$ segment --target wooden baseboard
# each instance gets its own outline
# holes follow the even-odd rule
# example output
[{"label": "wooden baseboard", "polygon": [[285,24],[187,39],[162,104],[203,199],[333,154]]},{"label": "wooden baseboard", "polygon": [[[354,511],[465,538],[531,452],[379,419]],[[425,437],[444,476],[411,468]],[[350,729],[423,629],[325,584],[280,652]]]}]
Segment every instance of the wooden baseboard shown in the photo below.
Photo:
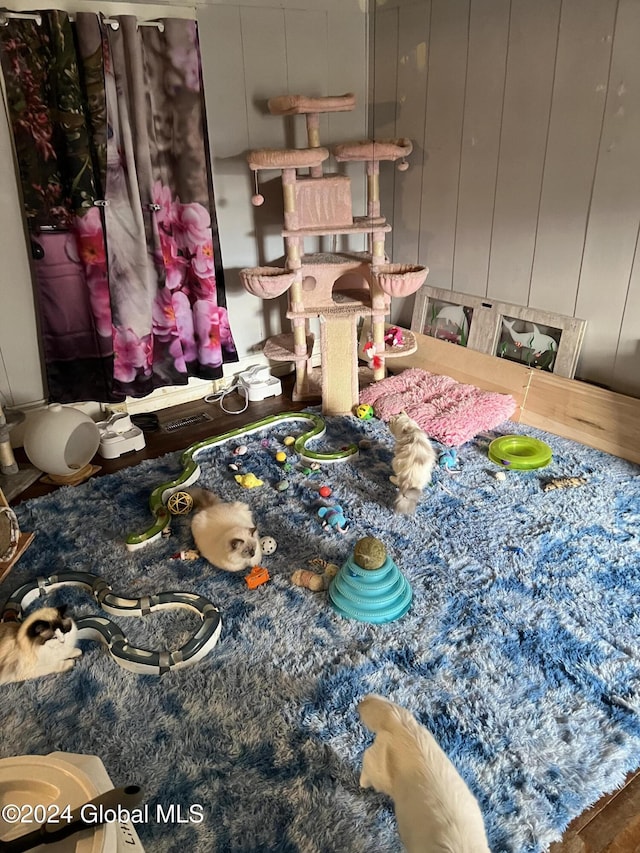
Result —
[{"label": "wooden baseboard", "polygon": [[387,367],[395,373],[415,366],[434,373],[449,375],[458,381],[492,391],[511,394],[518,406],[511,420],[562,436],[622,458],[640,465],[640,399],[609,391],[579,380],[569,379],[465,348],[424,335],[416,334],[418,349],[413,355],[387,362]]}]

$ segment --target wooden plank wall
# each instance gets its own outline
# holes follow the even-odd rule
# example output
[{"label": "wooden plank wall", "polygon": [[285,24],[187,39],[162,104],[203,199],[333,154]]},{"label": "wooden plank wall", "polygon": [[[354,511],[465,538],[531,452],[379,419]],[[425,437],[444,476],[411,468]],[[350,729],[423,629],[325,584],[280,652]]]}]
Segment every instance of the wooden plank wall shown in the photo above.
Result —
[{"label": "wooden plank wall", "polygon": [[[372,4],[371,37],[375,75],[372,91],[372,131],[375,136],[410,136],[415,142],[409,171],[387,179],[381,194],[383,212],[390,209],[384,193],[393,192],[393,261],[429,265],[428,284],[586,319],[588,324],[577,377],[640,397],[640,257],[637,249],[640,220],[640,4],[638,0],[389,0]],[[394,305],[393,321],[409,326],[413,298]]]},{"label": "wooden plank wall", "polygon": [[[279,170],[259,173],[260,189],[266,200],[262,207],[253,208],[250,201],[255,190],[245,154],[257,148],[307,147],[304,116],[281,118],[268,113],[267,100],[274,96],[299,93],[316,97],[353,91],[356,95],[355,111],[320,116],[320,143],[327,147],[339,142],[366,137],[368,86],[368,42],[367,13],[357,4],[345,4],[339,0],[231,0],[222,3],[215,0],[197,9],[217,211],[229,307],[235,341],[241,356],[260,351],[260,340],[291,329],[286,316],[286,299],[260,300],[243,290],[238,274],[240,268],[280,262],[284,253],[282,195]],[[361,164],[350,164],[346,171],[351,176],[354,214],[365,213],[365,172]],[[325,247],[308,245],[307,251]]]}]

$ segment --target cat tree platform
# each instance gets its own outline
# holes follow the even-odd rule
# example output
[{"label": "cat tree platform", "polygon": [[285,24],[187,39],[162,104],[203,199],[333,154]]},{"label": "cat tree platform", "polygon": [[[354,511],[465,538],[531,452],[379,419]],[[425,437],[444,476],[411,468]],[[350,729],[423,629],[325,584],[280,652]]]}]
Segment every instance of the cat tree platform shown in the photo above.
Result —
[{"label": "cat tree platform", "polygon": [[272,267],[259,267],[241,269],[239,275],[245,289],[252,294],[262,299],[272,299],[284,294],[290,287],[296,277],[296,273],[282,268]]},{"label": "cat tree platform", "polygon": [[302,354],[296,353],[295,348],[294,335],[291,333],[285,333],[268,338],[263,349],[264,356],[271,361],[282,362],[289,362],[304,361],[310,359],[314,345],[315,337],[312,333],[307,333],[306,338],[306,351]]},{"label": "cat tree platform", "polygon": [[409,155],[412,151],[413,146],[411,140],[403,138],[384,140],[364,140],[339,144],[332,149],[337,162],[364,162],[395,161]]},{"label": "cat tree platform", "polygon": [[428,268],[420,265],[392,264],[383,264],[371,269],[372,275],[383,292],[392,297],[405,297],[414,293],[420,288],[425,281],[428,274]]},{"label": "cat tree platform", "polygon": [[247,159],[250,169],[254,171],[262,169],[286,169],[311,168],[319,166],[329,158],[329,152],[326,148],[318,147],[303,149],[261,149],[252,151]]},{"label": "cat tree platform", "polygon": [[353,217],[351,223],[337,226],[324,226],[291,228],[287,228],[282,231],[282,237],[314,237],[338,235],[361,234],[370,234],[374,232],[387,233],[391,232],[392,228],[386,221],[386,218],[377,216],[379,217]]},{"label": "cat tree platform", "polygon": [[[384,241],[391,228],[379,209],[379,161],[400,161],[397,167],[402,172],[408,167],[405,159],[412,151],[412,141],[405,138],[345,142],[333,148],[336,163],[351,161],[366,164],[367,188],[366,216],[353,216],[350,179],[347,175],[330,173],[322,168],[329,155],[319,140],[319,114],[352,110],[356,104],[352,92],[344,95],[321,97],[284,95],[268,100],[269,112],[279,116],[306,115],[307,147],[298,149],[257,149],[246,154],[249,167],[255,174],[255,193],[250,201],[257,208],[265,201],[258,188],[258,170],[282,169],[284,268],[262,267],[241,270],[240,277],[246,290],[261,298],[270,299],[288,293],[287,317],[292,323],[292,334],[269,339],[263,353],[274,361],[294,361],[296,373],[293,400],[306,399],[320,382],[323,414],[347,414],[359,401],[358,326],[362,317],[370,321],[371,340],[367,350],[376,381],[385,377],[384,359],[414,352],[414,342],[405,342],[401,352],[384,344],[384,328],[392,297],[404,297],[417,291],[427,277],[428,267],[388,262]],[[305,254],[305,238],[367,235],[367,252],[340,252]],[[308,339],[309,321],[316,318],[320,323],[321,376],[311,365]]]},{"label": "cat tree platform", "polygon": [[311,97],[298,94],[278,96],[268,100],[268,109],[272,115],[282,115],[311,114],[344,111],[352,111],[355,106],[355,96],[352,92],[341,95],[320,97]]}]

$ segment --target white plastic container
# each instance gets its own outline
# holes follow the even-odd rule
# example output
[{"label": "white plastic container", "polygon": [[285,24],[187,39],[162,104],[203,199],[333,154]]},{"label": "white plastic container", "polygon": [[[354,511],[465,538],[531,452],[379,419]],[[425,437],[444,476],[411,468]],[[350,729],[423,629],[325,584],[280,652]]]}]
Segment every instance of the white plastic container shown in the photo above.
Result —
[{"label": "white plastic container", "polygon": [[96,424],[89,416],[75,408],[55,403],[40,412],[36,413],[28,419],[24,435],[24,450],[31,463],[44,472],[56,476],[71,476],[86,466],[97,452],[100,442],[100,433]]}]

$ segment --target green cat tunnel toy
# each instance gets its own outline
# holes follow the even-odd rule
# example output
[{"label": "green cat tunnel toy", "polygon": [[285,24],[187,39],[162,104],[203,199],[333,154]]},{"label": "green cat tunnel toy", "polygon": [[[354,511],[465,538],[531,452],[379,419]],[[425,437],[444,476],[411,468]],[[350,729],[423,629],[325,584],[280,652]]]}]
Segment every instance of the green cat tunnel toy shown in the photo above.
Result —
[{"label": "green cat tunnel toy", "polygon": [[329,464],[344,461],[358,455],[358,448],[353,444],[335,451],[320,452],[309,449],[308,444],[323,437],[326,431],[325,421],[321,416],[306,412],[292,412],[269,416],[245,426],[193,444],[184,451],[179,459],[183,470],[178,478],[160,485],[150,494],[149,506],[154,519],[153,523],[142,533],[129,535],[126,540],[127,549],[133,551],[145,546],[158,539],[169,526],[171,519],[171,514],[165,503],[173,493],[191,485],[197,481],[201,472],[197,460],[198,456],[210,448],[237,438],[255,433],[265,428],[292,421],[306,421],[312,426],[295,440],[294,450],[301,458],[310,463]]}]

